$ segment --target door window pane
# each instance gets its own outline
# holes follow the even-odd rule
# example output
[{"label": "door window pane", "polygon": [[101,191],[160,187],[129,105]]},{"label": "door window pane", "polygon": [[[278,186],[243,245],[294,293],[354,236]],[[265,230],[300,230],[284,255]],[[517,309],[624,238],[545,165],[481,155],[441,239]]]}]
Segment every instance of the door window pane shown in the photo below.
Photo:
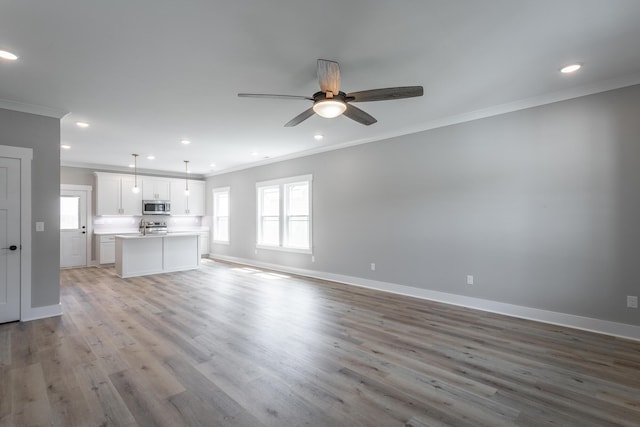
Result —
[{"label": "door window pane", "polygon": [[60,230],[76,230],[80,229],[80,197],[74,196],[61,196],[60,201]]}]

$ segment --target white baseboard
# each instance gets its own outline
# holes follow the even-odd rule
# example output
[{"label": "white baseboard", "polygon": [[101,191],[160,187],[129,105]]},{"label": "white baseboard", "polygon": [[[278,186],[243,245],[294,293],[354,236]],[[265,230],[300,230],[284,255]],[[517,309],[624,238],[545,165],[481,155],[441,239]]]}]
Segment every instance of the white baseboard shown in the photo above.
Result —
[{"label": "white baseboard", "polygon": [[640,341],[640,326],[633,325],[556,312],[494,301],[402,285],[350,276],[336,274],[266,263],[242,258],[210,254],[209,258],[281,271],[319,279],[326,280],[398,294],[450,304],[525,319],[583,330],[634,340]]},{"label": "white baseboard", "polygon": [[28,321],[58,316],[62,315],[62,308],[61,304],[56,304],[54,305],[38,307],[32,307],[28,309],[26,313],[21,313],[21,321]]}]

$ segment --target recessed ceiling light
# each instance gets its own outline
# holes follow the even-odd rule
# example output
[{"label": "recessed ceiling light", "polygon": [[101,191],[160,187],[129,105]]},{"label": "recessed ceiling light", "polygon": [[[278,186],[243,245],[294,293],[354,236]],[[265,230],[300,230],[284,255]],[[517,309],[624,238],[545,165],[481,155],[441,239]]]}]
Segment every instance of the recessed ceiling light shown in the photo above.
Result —
[{"label": "recessed ceiling light", "polygon": [[14,54],[10,52],[2,50],[0,50],[0,58],[13,61],[18,59],[18,57]]},{"label": "recessed ceiling light", "polygon": [[148,155],[147,158],[149,160],[154,160],[155,158],[155,156],[153,155]]},{"label": "recessed ceiling light", "polygon": [[62,144],[59,146],[63,149],[67,150],[71,148],[71,146],[67,144]]},{"label": "recessed ceiling light", "polygon": [[215,163],[211,163],[210,166],[211,168],[215,168],[216,166],[216,164]]},{"label": "recessed ceiling light", "polygon": [[187,145],[191,143],[191,141],[184,139],[183,138],[180,142],[184,145]]},{"label": "recessed ceiling light", "polygon": [[128,167],[130,168],[134,168],[136,165],[132,163],[133,164],[129,164]]},{"label": "recessed ceiling light", "polygon": [[90,123],[80,121],[76,122],[76,125],[81,128],[87,128],[91,125],[88,124]]},{"label": "recessed ceiling light", "polygon": [[572,64],[565,66],[562,68],[560,70],[561,73],[568,74],[573,73],[579,70],[582,66],[582,64],[576,63],[577,64]]},{"label": "recessed ceiling light", "polygon": [[259,154],[259,153],[254,151],[254,152],[251,153],[252,156],[258,156]]},{"label": "recessed ceiling light", "polygon": [[315,134],[314,137],[315,140],[319,141],[323,139],[325,137],[321,134]]}]

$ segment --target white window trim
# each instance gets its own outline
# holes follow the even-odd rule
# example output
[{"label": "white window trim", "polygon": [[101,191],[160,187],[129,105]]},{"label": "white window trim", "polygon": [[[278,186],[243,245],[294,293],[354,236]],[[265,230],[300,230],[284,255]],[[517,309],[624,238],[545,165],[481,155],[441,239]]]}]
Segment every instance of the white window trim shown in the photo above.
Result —
[{"label": "white window trim", "polygon": [[[265,181],[257,182],[256,185],[256,249],[271,250],[285,252],[307,254],[313,254],[313,219],[312,215],[313,209],[312,198],[313,186],[313,178],[312,174],[302,175]],[[284,232],[283,230],[285,218],[284,205],[284,185],[304,181],[309,182],[309,249],[302,248],[288,247],[283,246]],[[280,190],[280,209],[279,213],[280,223],[280,245],[266,245],[257,242],[260,226],[260,188],[272,187],[278,186]]]},{"label": "white window trim", "polygon": [[[231,207],[230,203],[231,199],[231,189],[228,185],[227,187],[219,187],[212,189],[212,200],[213,204],[212,215],[212,228],[211,226],[212,243],[226,245],[230,245],[231,241],[231,226]],[[221,193],[225,191],[228,195],[228,199],[229,203],[228,207],[229,211],[227,216],[228,220],[227,227],[228,225],[228,230],[227,230],[229,238],[228,240],[219,240],[215,239],[215,223],[216,219],[215,202],[216,193]]]}]

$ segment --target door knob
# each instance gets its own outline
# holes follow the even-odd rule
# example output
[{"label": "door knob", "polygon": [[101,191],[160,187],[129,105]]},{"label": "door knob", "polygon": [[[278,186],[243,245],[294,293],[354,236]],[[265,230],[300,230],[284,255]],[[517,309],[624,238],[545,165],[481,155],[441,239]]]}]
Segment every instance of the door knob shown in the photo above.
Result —
[{"label": "door knob", "polygon": [[8,249],[12,251],[14,251],[18,248],[17,247],[16,245],[11,245],[10,247],[6,248],[1,248],[4,249]]}]

